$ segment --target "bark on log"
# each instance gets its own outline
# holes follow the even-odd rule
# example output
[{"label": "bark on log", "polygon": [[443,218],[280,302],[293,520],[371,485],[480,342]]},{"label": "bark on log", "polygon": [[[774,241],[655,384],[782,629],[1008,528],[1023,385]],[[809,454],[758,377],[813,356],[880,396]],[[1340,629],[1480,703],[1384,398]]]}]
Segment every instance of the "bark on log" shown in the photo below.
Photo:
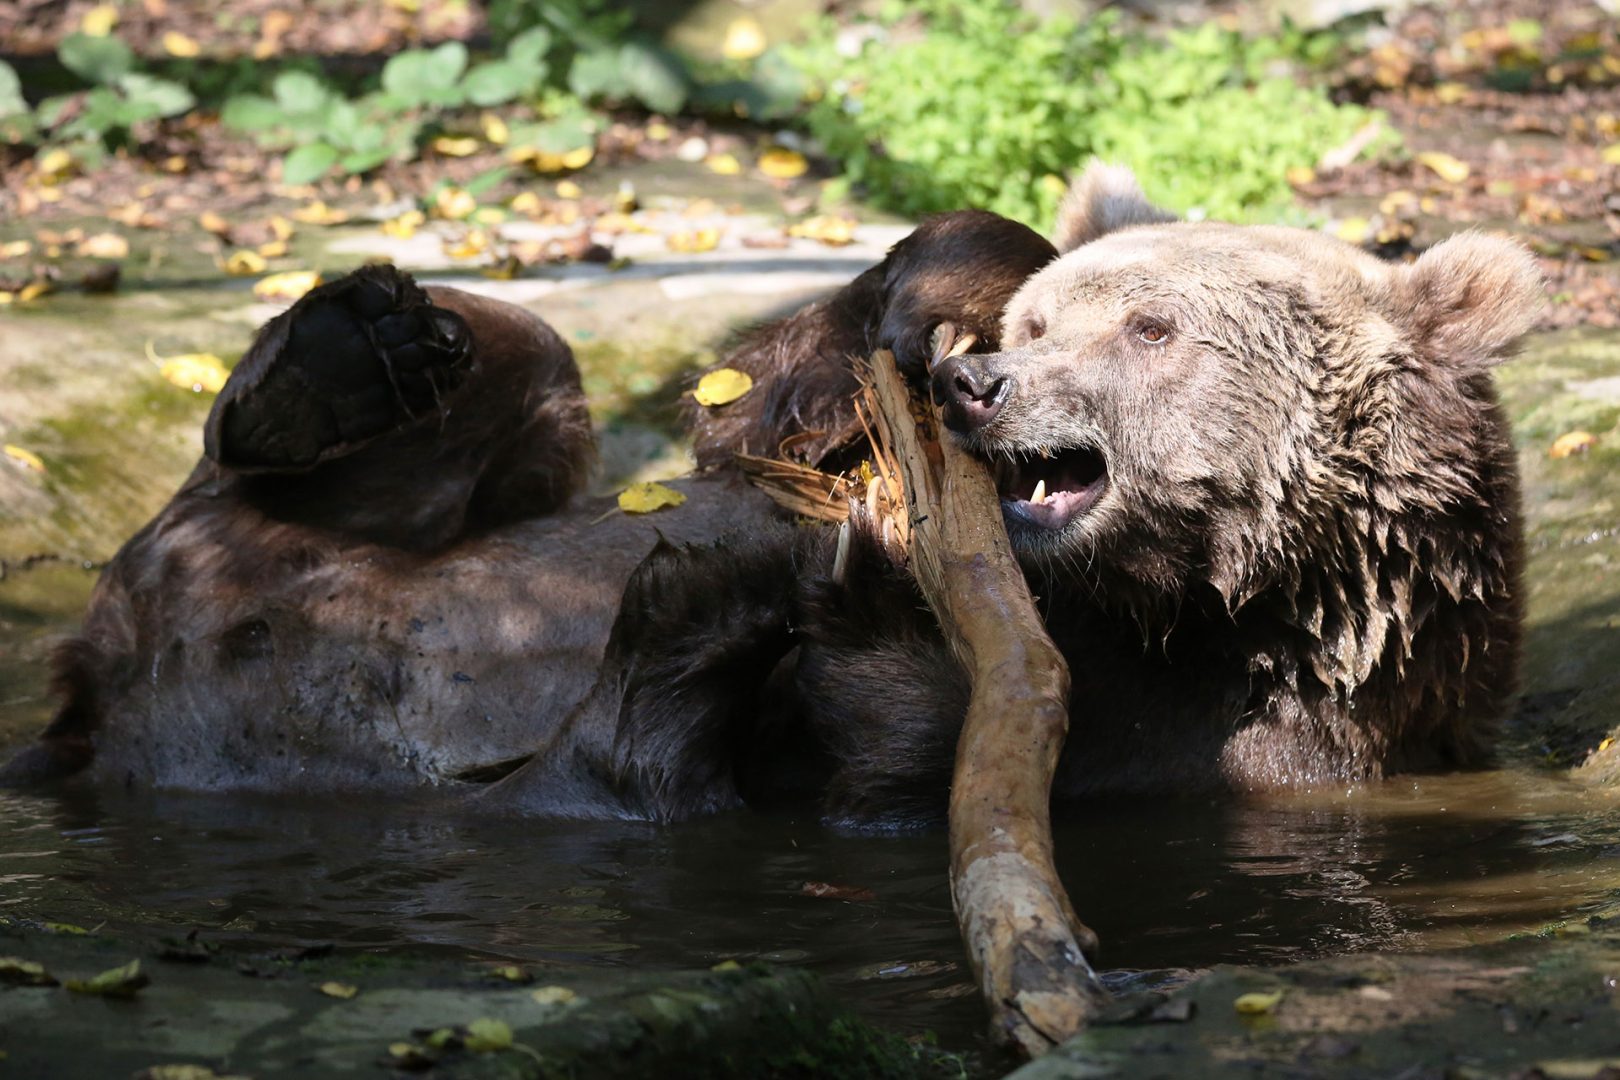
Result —
[{"label": "bark on log", "polygon": [[871,385],[884,440],[900,467],[911,526],[911,568],[974,689],[959,741],[949,810],[952,894],[957,919],[998,1040],[1034,1058],[1079,1031],[1107,996],[1084,956],[1095,948],[1096,937],[1077,917],[1054,870],[1049,808],[1051,782],[1068,726],[1069,670],[1047,633],[1007,537],[993,480],[982,463],[939,436],[936,410],[916,408],[890,353],[881,351],[872,358]]}]

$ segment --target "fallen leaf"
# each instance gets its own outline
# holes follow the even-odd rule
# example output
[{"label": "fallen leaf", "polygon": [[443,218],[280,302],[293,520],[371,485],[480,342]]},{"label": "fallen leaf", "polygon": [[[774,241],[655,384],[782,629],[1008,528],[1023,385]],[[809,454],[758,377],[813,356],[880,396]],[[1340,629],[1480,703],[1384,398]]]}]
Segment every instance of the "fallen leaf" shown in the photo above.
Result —
[{"label": "fallen leaf", "polygon": [[732,60],[751,60],[763,54],[767,47],[767,41],[763,27],[755,18],[744,16],[733,20],[728,24],[722,45],[722,53],[725,58]]},{"label": "fallen leaf", "polygon": [[4,243],[0,243],[0,259],[22,258],[32,253],[33,245],[31,241],[24,239]]},{"label": "fallen leaf", "polygon": [[151,981],[141,970],[139,958],[124,965],[103,972],[87,980],[67,980],[64,984],[67,989],[76,993],[108,997],[131,998]]},{"label": "fallen leaf", "polygon": [[800,894],[809,897],[849,901],[868,901],[877,899],[875,893],[869,888],[831,883],[827,882],[807,881],[801,886]]},{"label": "fallen leaf", "polygon": [[231,227],[223,216],[212,210],[205,210],[198,216],[198,223],[205,231],[217,236],[224,237],[230,233]]},{"label": "fallen leaf", "polygon": [[341,224],[349,220],[349,214],[330,207],[323,201],[317,200],[291,212],[291,217],[301,223],[325,226]]},{"label": "fallen leaf", "polygon": [[1602,753],[1615,743],[1613,737],[1605,737],[1599,744],[1596,751]]},{"label": "fallen leaf", "polygon": [[568,988],[560,986],[547,986],[532,990],[531,997],[537,1003],[543,1005],[564,1005],[574,1002],[578,997],[576,992]]},{"label": "fallen leaf", "polygon": [[133,1075],[133,1080],[248,1080],[250,1078],[236,1074],[218,1074],[206,1066],[191,1064],[163,1064],[149,1067]]},{"label": "fallen leaf", "polygon": [[171,30],[164,33],[162,37],[162,44],[164,49],[169,55],[179,58],[192,58],[198,56],[200,52],[200,47],[197,41],[178,31]]},{"label": "fallen leaf", "polygon": [[850,218],[832,215],[819,215],[797,223],[788,228],[788,233],[791,237],[814,240],[829,246],[843,246],[853,242],[857,222]]},{"label": "fallen leaf", "polygon": [[33,471],[40,472],[45,472],[45,465],[42,459],[34,453],[24,448],[10,444],[5,444],[2,451],[6,457]]},{"label": "fallen leaf", "polygon": [[440,136],[432,141],[432,148],[438,153],[452,157],[467,157],[477,152],[480,144],[477,139],[469,136],[463,137]]},{"label": "fallen leaf", "polygon": [[224,386],[230,374],[220,359],[212,354],[196,353],[176,355],[163,360],[159,368],[160,376],[175,386],[198,393],[205,392],[217,394]]},{"label": "fallen leaf", "polygon": [[477,1053],[487,1053],[510,1049],[513,1044],[513,1034],[509,1025],[501,1020],[490,1018],[481,1018],[467,1024],[467,1035],[464,1041],[468,1050]]},{"label": "fallen leaf", "polygon": [[1576,430],[1561,435],[1553,443],[1548,452],[1550,458],[1561,459],[1586,453],[1598,443],[1595,435],[1583,430]]},{"label": "fallen leaf", "polygon": [[1280,989],[1269,993],[1256,992],[1243,994],[1235,999],[1234,1008],[1238,1014],[1249,1016],[1265,1015],[1274,1011],[1283,998],[1285,992]]},{"label": "fallen leaf", "polygon": [[1620,143],[1616,143],[1603,149],[1600,156],[1602,160],[1605,164],[1616,165],[1620,165]]},{"label": "fallen leaf", "polygon": [[[57,980],[46,971],[42,964],[12,956],[0,956],[0,985],[25,986],[57,986]],[[13,448],[7,447],[8,452]]]},{"label": "fallen leaf", "polygon": [[713,250],[718,244],[721,233],[718,229],[710,228],[672,233],[666,236],[666,246],[672,251],[680,253],[701,253]]},{"label": "fallen leaf", "polygon": [[1293,187],[1302,187],[1313,183],[1317,178],[1316,170],[1309,166],[1295,166],[1288,168],[1285,172],[1285,179]]},{"label": "fallen leaf", "polygon": [[53,182],[76,168],[76,161],[68,151],[59,147],[44,152],[35,159],[35,169],[46,182]]},{"label": "fallen leaf", "polygon": [[533,981],[533,976],[521,966],[513,964],[499,965],[491,970],[491,975],[509,982],[522,984]]},{"label": "fallen leaf", "polygon": [[447,186],[440,189],[434,198],[433,208],[437,216],[451,220],[458,220],[468,217],[477,209],[477,198],[463,189],[453,186]]},{"label": "fallen leaf", "polygon": [[631,485],[619,494],[617,501],[619,509],[627,513],[651,513],[667,507],[678,507],[686,501],[686,495],[663,484],[652,482],[644,482]]},{"label": "fallen leaf", "polygon": [[425,215],[421,210],[412,209],[403,213],[396,217],[382,222],[381,228],[385,235],[401,239],[408,239],[414,236],[416,232],[426,221]]},{"label": "fallen leaf", "polygon": [[328,981],[320,984],[317,988],[320,993],[339,1000],[351,1000],[359,993],[359,989],[356,985],[334,981]]},{"label": "fallen leaf", "polygon": [[1354,245],[1361,245],[1367,240],[1371,233],[1371,224],[1366,218],[1358,217],[1342,219],[1333,229],[1333,234],[1342,241]]},{"label": "fallen leaf", "polygon": [[107,37],[118,22],[118,13],[115,7],[109,4],[102,4],[89,9],[81,19],[79,27],[80,32],[90,37]]},{"label": "fallen leaf", "polygon": [[712,966],[710,970],[714,972],[729,972],[742,970],[742,965],[735,959],[727,959]]},{"label": "fallen leaf", "polygon": [[579,184],[571,180],[564,179],[556,184],[555,190],[558,197],[566,199],[580,199],[583,195],[583,191]]},{"label": "fallen leaf", "polygon": [[752,388],[753,381],[747,373],[731,368],[721,368],[704,374],[692,392],[694,399],[701,405],[711,407],[727,404],[740,398]]},{"label": "fallen leaf", "polygon": [[509,208],[514,212],[533,217],[543,212],[545,208],[544,204],[538,195],[531,191],[524,191],[513,198],[509,204]]},{"label": "fallen leaf", "polygon": [[1433,151],[1416,154],[1416,160],[1446,182],[1459,185],[1470,176],[1471,170],[1468,164],[1448,154]]},{"label": "fallen leaf", "polygon": [[738,175],[741,171],[741,165],[735,156],[727,153],[722,153],[709,156],[705,161],[705,165],[710,171],[720,175]]},{"label": "fallen leaf", "polygon": [[303,270],[305,271],[289,271],[270,275],[259,280],[253,287],[254,296],[262,300],[281,300],[294,301],[322,283],[322,278],[318,271]]},{"label": "fallen leaf", "polygon": [[26,285],[16,293],[16,301],[24,303],[30,302],[47,294],[52,290],[49,281],[37,280]]},{"label": "fallen leaf", "polygon": [[43,925],[46,930],[52,933],[74,936],[87,936],[92,932],[80,925],[64,922],[45,922]]},{"label": "fallen leaf", "polygon": [[445,253],[450,257],[456,259],[468,259],[481,256],[489,250],[490,240],[488,233],[478,229],[471,229],[455,243],[446,244]]},{"label": "fallen leaf", "polygon": [[265,258],[256,252],[247,250],[239,250],[228,256],[224,263],[224,269],[229,274],[237,276],[248,276],[261,274],[265,271],[267,264]]},{"label": "fallen leaf", "polygon": [[772,147],[762,153],[758,162],[759,169],[766,176],[775,179],[791,179],[803,176],[808,169],[808,162],[802,153],[783,147]]},{"label": "fallen leaf", "polygon": [[499,115],[487,112],[481,115],[480,126],[485,139],[490,143],[497,146],[505,145],[508,141],[510,136],[509,127]]},{"label": "fallen leaf", "polygon": [[103,259],[126,259],[130,251],[127,239],[116,233],[107,232],[96,234],[86,238],[75,247],[75,254],[80,256]]},{"label": "fallen leaf", "polygon": [[283,258],[289,252],[289,246],[285,240],[277,239],[259,245],[254,250],[265,259]]}]

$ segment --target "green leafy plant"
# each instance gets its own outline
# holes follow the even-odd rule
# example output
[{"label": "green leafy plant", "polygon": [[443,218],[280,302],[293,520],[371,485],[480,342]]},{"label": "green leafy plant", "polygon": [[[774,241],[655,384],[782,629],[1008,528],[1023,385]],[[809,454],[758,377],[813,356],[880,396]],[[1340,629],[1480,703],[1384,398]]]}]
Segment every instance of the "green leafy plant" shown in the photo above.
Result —
[{"label": "green leafy plant", "polygon": [[126,140],[131,129],[144,122],[180,115],[195,107],[195,98],[184,86],[140,71],[132,50],[117,38],[72,34],[61,40],[57,58],[70,71],[92,85],[88,91],[50,98],[41,103],[36,114],[37,123],[55,139],[103,142]]},{"label": "green leafy plant", "polygon": [[240,94],[228,99],[221,114],[225,126],[252,135],[264,147],[289,151],[283,162],[283,181],[290,184],[311,183],[336,167],[349,174],[362,173],[389,161],[414,158],[422,137],[446,112],[466,105],[493,106],[540,92],[549,69],[545,57],[551,35],[540,27],[512,39],[503,57],[471,67],[465,45],[451,41],[430,50],[409,50],[393,56],[382,69],[380,90],[350,99],[308,71],[285,71],[274,80],[270,95]]},{"label": "green leafy plant", "polygon": [[34,134],[35,126],[32,113],[22,93],[21,82],[14,69],[4,61],[0,61],[0,141],[16,143],[26,141]]},{"label": "green leafy plant", "polygon": [[883,6],[872,39],[853,57],[840,54],[831,24],[791,57],[811,80],[817,97],[804,118],[810,131],[871,198],[908,214],[979,205],[1042,227],[1049,226],[1069,175],[1094,155],[1135,166],[1150,194],[1176,209],[1240,220],[1284,214],[1292,201],[1286,173],[1344,142],[1372,117],[1365,109],[1338,106],[1294,77],[1331,53],[1333,42],[1303,34],[1256,43],[1211,25],[1158,40],[1125,30],[1109,12],[1079,23],[1060,17],[1042,20],[1006,0],[927,0]]}]

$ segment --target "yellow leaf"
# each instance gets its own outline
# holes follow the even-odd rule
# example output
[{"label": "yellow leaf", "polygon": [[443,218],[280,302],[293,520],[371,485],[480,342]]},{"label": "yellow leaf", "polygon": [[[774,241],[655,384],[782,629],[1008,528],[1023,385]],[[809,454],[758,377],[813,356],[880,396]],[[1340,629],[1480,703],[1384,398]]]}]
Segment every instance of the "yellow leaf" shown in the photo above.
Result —
[{"label": "yellow leaf", "polygon": [[324,201],[318,200],[291,212],[292,218],[302,223],[326,226],[341,224],[347,221],[349,217],[347,213],[329,207]]},{"label": "yellow leaf", "polygon": [[475,197],[463,189],[453,186],[446,186],[438,191],[434,199],[434,210],[439,217],[451,220],[458,220],[468,217],[477,209],[477,201]]},{"label": "yellow leaf", "polygon": [[855,220],[849,218],[827,215],[819,215],[790,226],[788,230],[789,235],[798,238],[811,239],[830,246],[842,246],[853,242],[856,226]]},{"label": "yellow leaf", "polygon": [[24,448],[9,444],[3,446],[3,452],[6,457],[33,471],[40,472],[45,472],[45,465],[42,459],[34,453]]},{"label": "yellow leaf", "polygon": [[139,990],[148,984],[150,980],[142,971],[139,959],[135,959],[124,965],[103,972],[87,980],[66,980],[63,986],[76,993],[121,998],[132,997]]},{"label": "yellow leaf", "polygon": [[519,965],[513,964],[505,964],[491,969],[491,974],[495,977],[516,983],[526,983],[533,980],[533,976],[525,969]]},{"label": "yellow leaf", "polygon": [[1575,250],[1585,259],[1590,262],[1599,263],[1609,262],[1612,257],[1610,251],[1604,248],[1592,246],[1576,245]]},{"label": "yellow leaf", "polygon": [[296,300],[320,284],[322,279],[318,271],[289,271],[270,275],[259,280],[253,287],[254,296],[262,300]]},{"label": "yellow leaf", "polygon": [[415,235],[416,231],[426,220],[425,215],[419,210],[413,209],[405,212],[394,218],[384,221],[381,226],[383,232],[389,236],[402,239],[408,239]]},{"label": "yellow leaf", "polygon": [[666,238],[666,245],[670,250],[680,253],[700,253],[713,250],[719,242],[720,230],[713,228],[671,233]]},{"label": "yellow leaf", "polygon": [[701,405],[709,407],[727,404],[740,398],[752,389],[753,381],[747,373],[732,368],[721,368],[703,375],[692,392],[695,400]]},{"label": "yellow leaf", "polygon": [[41,280],[35,280],[26,285],[16,293],[16,301],[23,303],[30,302],[43,296],[52,291],[49,282]]},{"label": "yellow leaf", "polygon": [[1615,743],[1613,737],[1606,737],[1598,744],[1597,751],[1601,753],[1606,750]]},{"label": "yellow leaf", "polygon": [[509,127],[500,116],[493,113],[486,112],[481,115],[480,124],[484,137],[489,143],[498,146],[505,145],[509,139]]},{"label": "yellow leaf", "polygon": [[31,253],[33,247],[32,242],[24,239],[0,244],[0,259],[7,259],[24,257]]},{"label": "yellow leaf", "polygon": [[102,4],[92,8],[82,17],[79,29],[83,34],[93,37],[106,37],[118,22],[118,13],[115,7],[109,4]]},{"label": "yellow leaf", "polygon": [[1605,164],[1616,165],[1620,165],[1620,143],[1616,143],[1605,148],[1601,153],[1601,159]]},{"label": "yellow leaf", "polygon": [[566,152],[560,156],[564,167],[573,170],[584,168],[594,158],[594,146],[584,146]]},{"label": "yellow leaf", "polygon": [[489,251],[490,243],[488,234],[482,230],[475,229],[467,232],[458,243],[446,246],[445,251],[449,257],[457,259],[467,259],[477,257]]},{"label": "yellow leaf", "polygon": [[1284,991],[1280,989],[1269,993],[1254,992],[1241,995],[1234,1000],[1234,1007],[1237,1013],[1250,1016],[1263,1015],[1273,1012],[1284,997]]},{"label": "yellow leaf", "polygon": [[762,26],[755,18],[745,16],[733,20],[728,25],[722,46],[722,53],[728,60],[749,60],[760,56],[767,49],[767,40]]},{"label": "yellow leaf", "polygon": [[277,215],[271,217],[268,224],[273,235],[280,240],[290,239],[295,234],[295,228],[292,222],[281,216]]},{"label": "yellow leaf", "polygon": [[230,231],[230,226],[223,216],[212,210],[206,210],[199,215],[198,220],[199,225],[206,231],[217,236],[226,236]]},{"label": "yellow leaf", "polygon": [[1316,170],[1309,166],[1295,166],[1287,169],[1285,173],[1285,179],[1291,186],[1300,187],[1313,183],[1317,178]]},{"label": "yellow leaf", "polygon": [[1586,453],[1596,445],[1598,440],[1593,434],[1583,430],[1575,430],[1560,436],[1555,440],[1548,452],[1550,458],[1561,459]]},{"label": "yellow leaf", "polygon": [[537,194],[531,191],[524,191],[513,198],[509,204],[509,208],[514,212],[523,214],[527,216],[536,216],[544,210],[544,205]]},{"label": "yellow leaf", "polygon": [[464,1041],[466,1049],[475,1053],[486,1053],[509,1049],[513,1044],[513,1034],[509,1025],[503,1021],[491,1018],[481,1018],[470,1022],[467,1026],[467,1035]]},{"label": "yellow leaf", "polygon": [[1443,82],[1435,86],[1435,97],[1442,104],[1454,104],[1462,100],[1466,97],[1468,90],[1466,85],[1458,82]]},{"label": "yellow leaf", "polygon": [[667,124],[660,121],[653,121],[646,126],[645,134],[648,139],[654,141],[664,141],[670,138],[674,130]]},{"label": "yellow leaf", "polygon": [[230,254],[224,263],[224,270],[229,274],[237,276],[251,276],[263,273],[267,266],[265,258],[253,251],[245,250],[239,250]]},{"label": "yellow leaf", "polygon": [[255,249],[258,254],[266,259],[280,258],[286,255],[289,249],[285,240],[277,239],[261,244]]},{"label": "yellow leaf", "polygon": [[792,179],[802,176],[808,169],[808,163],[803,154],[785,147],[771,147],[761,154],[758,164],[759,170],[768,177],[776,179]]},{"label": "yellow leaf", "polygon": [[556,985],[537,988],[531,992],[532,999],[537,1003],[543,1005],[562,1005],[571,1003],[576,1000],[578,996],[576,992],[568,988]]},{"label": "yellow leaf", "polygon": [[1448,183],[1459,184],[1466,180],[1471,172],[1468,164],[1448,154],[1437,152],[1425,152],[1416,155],[1417,161]]},{"label": "yellow leaf", "polygon": [[327,996],[341,1000],[350,1000],[358,994],[359,988],[352,984],[348,984],[335,981],[321,983],[318,988],[319,992]]},{"label": "yellow leaf", "polygon": [[678,507],[686,501],[686,497],[683,493],[662,484],[651,482],[644,482],[632,485],[619,494],[617,501],[619,509],[627,513],[651,513],[666,507]]},{"label": "yellow leaf", "polygon": [[738,175],[741,171],[741,166],[736,157],[728,153],[711,155],[705,161],[707,168],[718,175]]},{"label": "yellow leaf", "polygon": [[1363,244],[1368,238],[1371,233],[1371,227],[1367,218],[1353,217],[1342,220],[1333,229],[1334,235],[1345,242],[1355,245]]},{"label": "yellow leaf", "polygon": [[135,1074],[133,1080],[248,1080],[243,1076],[218,1074],[208,1067],[194,1064],[163,1064],[149,1067]]},{"label": "yellow leaf", "polygon": [[86,238],[76,245],[75,253],[79,256],[106,259],[123,259],[129,255],[129,245],[127,239],[117,234],[108,232],[96,234]]},{"label": "yellow leaf", "polygon": [[224,387],[229,374],[220,359],[212,354],[199,353],[177,355],[163,360],[159,369],[160,376],[175,386],[197,393],[205,392],[216,394]]},{"label": "yellow leaf", "polygon": [[75,168],[76,162],[67,150],[60,148],[54,148],[39,155],[35,161],[36,170],[44,182],[53,182],[67,174]]},{"label": "yellow leaf", "polygon": [[738,971],[742,970],[742,965],[735,959],[727,959],[712,966],[711,971],[718,972],[725,972]]},{"label": "yellow leaf", "polygon": [[438,153],[453,157],[464,157],[469,156],[477,152],[479,148],[479,141],[472,137],[460,137],[440,136],[432,141],[432,147]]},{"label": "yellow leaf", "polygon": [[189,161],[182,155],[171,155],[162,161],[161,166],[165,171],[174,174],[180,174],[186,172],[189,167]]},{"label": "yellow leaf", "polygon": [[568,199],[578,199],[582,197],[583,191],[579,184],[571,180],[561,180],[556,185],[555,190],[558,197]]},{"label": "yellow leaf", "polygon": [[49,974],[41,964],[13,956],[0,956],[0,985],[43,986],[57,985],[57,980]]},{"label": "yellow leaf", "polygon": [[162,44],[165,50],[169,55],[181,58],[189,58],[198,56],[200,52],[200,46],[195,40],[177,31],[171,30],[164,33],[162,37]]}]

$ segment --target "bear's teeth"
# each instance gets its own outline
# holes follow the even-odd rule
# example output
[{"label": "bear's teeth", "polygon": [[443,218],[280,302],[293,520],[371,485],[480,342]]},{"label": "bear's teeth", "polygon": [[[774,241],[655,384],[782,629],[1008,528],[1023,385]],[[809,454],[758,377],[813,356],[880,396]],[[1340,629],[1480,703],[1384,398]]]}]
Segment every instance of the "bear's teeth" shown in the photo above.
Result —
[{"label": "bear's teeth", "polygon": [[1032,494],[1029,501],[1033,504],[1038,505],[1044,503],[1046,496],[1046,488],[1044,479],[1038,481]]}]

